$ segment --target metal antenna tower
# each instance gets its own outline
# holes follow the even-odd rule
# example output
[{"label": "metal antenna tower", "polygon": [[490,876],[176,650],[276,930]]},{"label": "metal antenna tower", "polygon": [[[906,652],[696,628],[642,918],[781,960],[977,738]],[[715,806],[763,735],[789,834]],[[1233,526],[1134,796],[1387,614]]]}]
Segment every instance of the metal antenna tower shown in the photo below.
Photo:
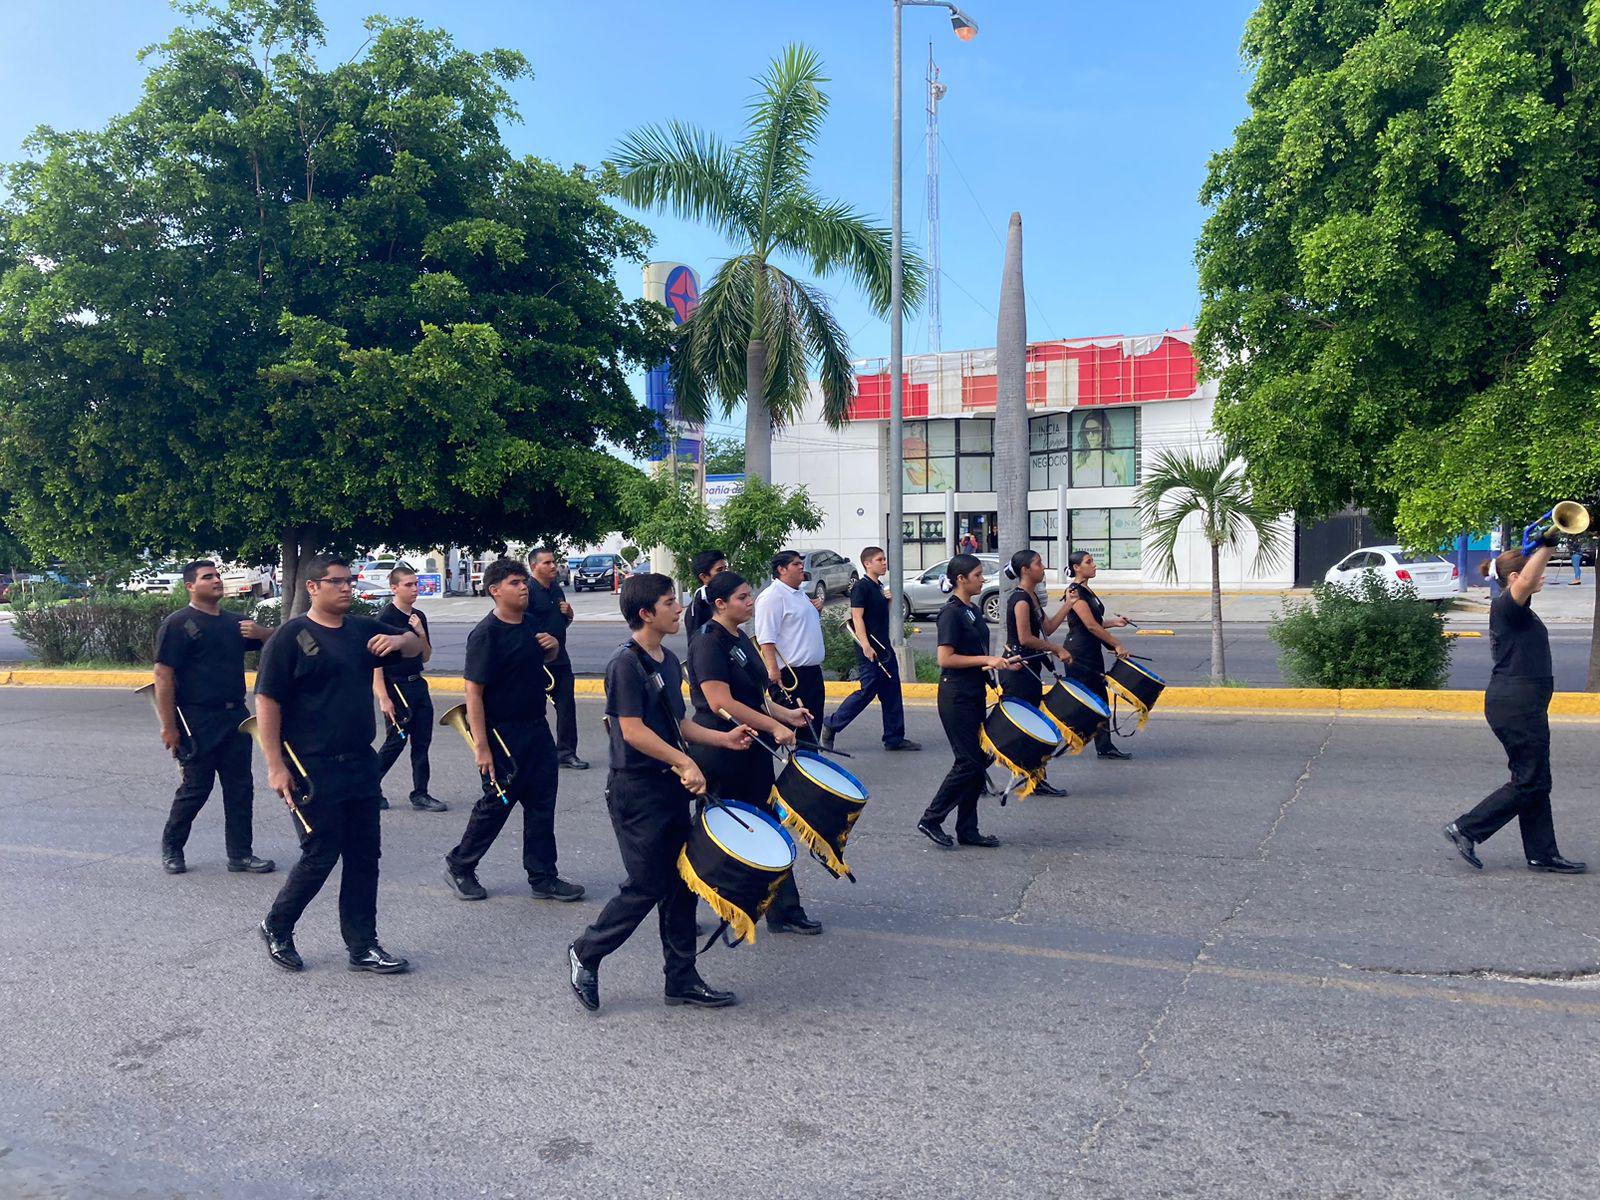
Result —
[{"label": "metal antenna tower", "polygon": [[941,350],[942,324],[940,301],[941,274],[940,265],[940,145],[938,105],[949,89],[939,81],[939,72],[933,58],[933,47],[930,40],[927,74],[926,129],[926,183],[929,268],[928,289],[928,326],[929,352],[936,353]]}]

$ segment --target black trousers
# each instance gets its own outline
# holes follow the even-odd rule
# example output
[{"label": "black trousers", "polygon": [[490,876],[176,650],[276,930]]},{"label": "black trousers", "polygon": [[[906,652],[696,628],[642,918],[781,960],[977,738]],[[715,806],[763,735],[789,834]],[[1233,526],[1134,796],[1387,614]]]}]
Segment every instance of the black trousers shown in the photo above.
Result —
[{"label": "black trousers", "polygon": [[511,803],[505,803],[485,778],[482,782],[482,794],[474,806],[459,844],[445,856],[450,869],[458,874],[474,871],[505,825],[513,809],[520,805],[523,810],[522,864],[531,884],[540,885],[557,877],[557,850],[554,828],[558,783],[555,746],[547,725],[543,720],[518,731],[500,730],[515,760],[515,771],[507,791]]},{"label": "black trousers", "polygon": [[162,852],[183,850],[194,820],[209,798],[216,778],[220,777],[224,810],[225,843],[227,856],[233,859],[248,858],[252,852],[253,797],[250,738],[245,734],[229,731],[222,734],[207,750],[180,763],[181,776],[161,838]]},{"label": "black trousers", "polygon": [[938,826],[953,809],[957,812],[956,829],[958,836],[978,835],[977,804],[982,791],[989,760],[980,743],[979,732],[985,713],[985,690],[981,673],[972,681],[952,677],[942,674],[937,689],[937,711],[954,755],[952,766],[921,819]]},{"label": "black trousers", "polygon": [[308,835],[298,821],[288,814],[300,840],[301,856],[288,875],[266,918],[270,931],[286,935],[292,932],[304,911],[323,886],[337,861],[343,860],[339,900],[340,932],[350,952],[357,955],[376,943],[376,906],[381,848],[379,808],[380,789],[376,756],[370,748],[348,755],[302,759],[313,788],[311,798],[299,805],[313,831]]},{"label": "black trousers", "polygon": [[[690,754],[705,775],[710,789],[721,799],[741,801],[768,812],[772,811],[770,800],[774,781],[774,759],[764,750],[756,746],[741,752],[695,744],[690,747]],[[768,913],[769,919],[784,919],[805,915],[792,870],[780,884]]]},{"label": "black trousers", "polygon": [[578,737],[575,698],[574,675],[570,664],[559,665],[551,664],[548,668],[554,681],[551,698],[556,714],[556,751],[559,759],[575,757],[577,753]]},{"label": "black trousers", "polygon": [[[1109,705],[1109,696],[1104,671],[1097,653],[1095,662],[1085,663],[1082,656],[1077,656],[1072,664],[1067,667],[1068,676],[1083,686]],[[1112,735],[1108,726],[1103,728],[1095,735],[1094,742],[1097,753],[1104,753],[1113,748]]]},{"label": "black trousers", "polygon": [[434,725],[434,711],[427,682],[421,678],[404,682],[387,681],[392,696],[402,696],[409,707],[409,715],[399,699],[395,699],[396,713],[407,718],[407,727],[404,736],[395,726],[389,725],[386,738],[379,751],[379,779],[385,776],[409,744],[412,775],[411,798],[427,795],[431,774],[429,757]]},{"label": "black trousers", "polygon": [[595,921],[574,942],[579,961],[593,970],[632,935],[651,910],[657,908],[667,990],[678,991],[699,981],[695,963],[695,896],[678,873],[677,860],[690,832],[689,795],[670,772],[611,772],[608,778],[606,801],[626,875],[618,895],[609,900]]},{"label": "black trousers", "polygon": [[[794,700],[809,710],[811,717],[809,731],[803,727],[798,730],[801,742],[817,744],[823,724],[826,701],[826,690],[821,665],[815,666],[797,666],[792,668],[794,678],[798,681],[794,691]],[[769,693],[775,702],[792,707],[793,703],[777,686],[770,686]],[[783,671],[783,678],[787,681],[789,668]]]},{"label": "black trousers", "polygon": [[1485,716],[1505,750],[1512,778],[1455,822],[1461,831],[1474,842],[1484,842],[1514,817],[1518,819],[1526,857],[1545,861],[1558,854],[1550,798],[1552,782],[1548,709],[1553,690],[1551,679],[1492,678],[1485,695]]}]

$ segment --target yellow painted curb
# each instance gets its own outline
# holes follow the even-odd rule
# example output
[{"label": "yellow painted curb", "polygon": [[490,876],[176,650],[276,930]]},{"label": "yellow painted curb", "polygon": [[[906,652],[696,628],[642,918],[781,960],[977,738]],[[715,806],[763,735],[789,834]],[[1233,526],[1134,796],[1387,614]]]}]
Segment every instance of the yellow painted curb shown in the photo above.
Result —
[{"label": "yellow painted curb", "polygon": [[1480,638],[1484,635],[1479,631],[1460,631],[1446,630],[1442,635],[1447,638]]},{"label": "yellow painted curb", "polygon": [[1135,633],[1136,636],[1149,636],[1168,637],[1175,636],[1175,631],[1170,629],[1138,629]]}]

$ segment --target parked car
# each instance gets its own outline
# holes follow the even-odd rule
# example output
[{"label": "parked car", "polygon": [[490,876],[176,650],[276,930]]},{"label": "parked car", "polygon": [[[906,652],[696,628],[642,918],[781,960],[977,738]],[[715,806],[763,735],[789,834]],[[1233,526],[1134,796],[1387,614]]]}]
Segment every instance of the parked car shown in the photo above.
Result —
[{"label": "parked car", "polygon": [[268,568],[219,561],[219,570],[223,580],[225,595],[236,597],[252,596],[259,599],[268,597],[273,590],[270,572]]},{"label": "parked car", "polygon": [[[902,590],[904,616],[908,620],[937,612],[950,597],[940,586],[950,560],[946,559],[919,573],[908,573]],[[999,602],[1000,560],[998,555],[981,553],[978,557],[984,572],[985,586],[979,597],[980,606],[986,620],[992,624],[1000,624],[1001,616]]]},{"label": "parked car", "polygon": [[1551,566],[1570,566],[1575,546],[1579,553],[1579,560],[1582,566],[1594,566],[1596,562],[1595,544],[1587,540],[1565,539],[1553,549],[1548,561]]},{"label": "parked car", "polygon": [[649,558],[643,558],[636,561],[629,570],[629,575],[643,575],[651,572],[651,566]]},{"label": "parked car", "polygon": [[363,559],[351,565],[351,574],[354,579],[388,588],[388,574],[398,566],[414,571],[415,567],[407,561],[401,558]]},{"label": "parked car", "polygon": [[393,599],[395,594],[385,575],[381,582],[364,579],[356,579],[353,584],[353,595],[357,598],[362,600],[381,604]]},{"label": "parked car", "polygon": [[589,590],[614,590],[616,583],[616,573],[621,560],[617,554],[591,554],[582,558],[573,579],[572,587],[579,593]]},{"label": "parked car", "polygon": [[169,594],[180,588],[182,579],[181,564],[169,563],[135,573],[122,588],[126,591],[147,594]]},{"label": "parked car", "polygon": [[851,561],[831,550],[822,549],[803,552],[804,582],[801,589],[814,599],[826,599],[829,594],[847,594],[859,578],[859,572]]},{"label": "parked car", "polygon": [[1356,582],[1368,573],[1374,573],[1392,587],[1408,584],[1413,585],[1420,600],[1439,601],[1452,599],[1458,592],[1459,569],[1440,554],[1416,554],[1397,545],[1360,548],[1329,568],[1325,575],[1327,583],[1348,584]]}]

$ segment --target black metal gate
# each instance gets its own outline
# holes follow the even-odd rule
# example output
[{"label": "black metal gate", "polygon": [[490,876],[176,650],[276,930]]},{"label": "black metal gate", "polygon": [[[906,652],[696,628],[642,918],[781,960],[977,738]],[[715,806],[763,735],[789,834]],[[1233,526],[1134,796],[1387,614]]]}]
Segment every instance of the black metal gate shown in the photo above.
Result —
[{"label": "black metal gate", "polygon": [[1378,544],[1378,535],[1372,522],[1365,513],[1353,512],[1340,514],[1314,523],[1296,525],[1296,550],[1295,583],[1297,587],[1308,587],[1322,581],[1327,570],[1351,552],[1363,546]]}]

